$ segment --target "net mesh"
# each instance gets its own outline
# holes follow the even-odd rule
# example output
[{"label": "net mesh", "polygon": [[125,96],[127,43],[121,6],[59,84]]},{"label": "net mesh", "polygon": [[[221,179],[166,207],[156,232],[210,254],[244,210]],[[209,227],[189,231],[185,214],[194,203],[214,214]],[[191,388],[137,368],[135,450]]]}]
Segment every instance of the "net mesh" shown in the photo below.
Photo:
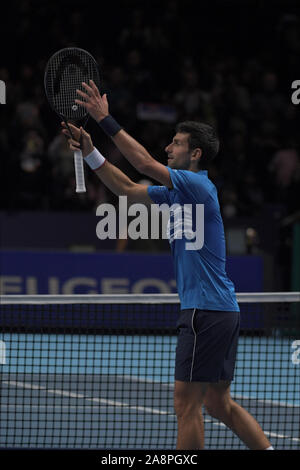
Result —
[{"label": "net mesh", "polygon": [[[176,442],[176,419],[173,407],[174,371],[176,340],[176,323],[179,312],[179,304],[175,296],[156,295],[124,298],[99,296],[73,296],[71,300],[64,297],[38,296],[34,298],[3,295],[0,318],[1,332],[0,338],[1,424],[0,448],[24,448],[174,449]],[[277,297],[271,301],[266,297],[249,295],[244,298],[239,297],[241,312],[241,327],[235,376],[231,389],[233,398],[250,412],[258,421],[275,449],[300,449],[300,393],[300,295]],[[242,449],[247,447],[221,423],[208,415],[204,409],[205,433],[205,448],[210,449]]]},{"label": "net mesh", "polygon": [[66,48],[59,51],[50,58],[46,68],[44,80],[46,94],[51,105],[55,111],[69,120],[82,120],[87,114],[85,108],[75,103],[75,99],[82,99],[76,92],[77,89],[86,92],[86,89],[82,86],[82,82],[89,84],[90,78],[94,81],[98,88],[100,87],[100,81],[97,63],[91,55],[84,50],[77,48]]}]

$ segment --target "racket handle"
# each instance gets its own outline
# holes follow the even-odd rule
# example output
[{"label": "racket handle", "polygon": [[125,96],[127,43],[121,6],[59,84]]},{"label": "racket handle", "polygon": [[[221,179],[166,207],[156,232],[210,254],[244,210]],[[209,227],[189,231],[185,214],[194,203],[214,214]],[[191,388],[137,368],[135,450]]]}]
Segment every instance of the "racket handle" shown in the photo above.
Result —
[{"label": "racket handle", "polygon": [[86,192],[85,181],[84,170],[82,152],[79,150],[74,152],[74,165],[75,169],[76,187],[76,191],[77,193],[81,193]]}]

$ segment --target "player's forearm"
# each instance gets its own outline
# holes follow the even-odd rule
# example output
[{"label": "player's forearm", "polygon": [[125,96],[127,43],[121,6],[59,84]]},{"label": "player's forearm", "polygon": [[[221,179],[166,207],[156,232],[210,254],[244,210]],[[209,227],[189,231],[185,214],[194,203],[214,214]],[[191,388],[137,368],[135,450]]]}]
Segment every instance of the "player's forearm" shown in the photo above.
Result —
[{"label": "player's forearm", "polygon": [[98,177],[106,186],[113,193],[118,196],[124,195],[128,195],[133,184],[134,184],[123,172],[113,165],[106,160],[104,164],[100,168],[95,170],[95,172]]},{"label": "player's forearm", "polygon": [[[146,185],[136,184],[121,171],[116,167],[108,162],[102,154],[95,148],[93,146],[89,135],[86,133],[84,134],[86,141],[87,139],[89,144],[87,147],[87,142],[83,140],[84,147],[83,152],[84,160],[97,175],[100,180],[104,183],[109,190],[118,196],[127,196],[129,203],[139,202],[148,205],[152,204],[152,201],[148,194],[147,187]],[[76,147],[71,146],[72,149],[76,150]]]},{"label": "player's forearm", "polygon": [[102,129],[111,137],[117,147],[127,160],[140,172],[147,175],[147,167],[150,166],[154,159],[142,145],[125,131],[121,127],[112,117],[110,114],[103,119],[100,119],[99,124]]},{"label": "player's forearm", "polygon": [[139,143],[125,131],[121,127],[112,117],[111,115],[107,114],[104,118],[100,119],[99,124],[106,134],[111,137],[115,144],[128,161],[141,173],[161,183],[169,188],[173,187],[169,172],[167,168],[159,162],[154,159],[143,146]]},{"label": "player's forearm", "polygon": [[121,129],[112,139],[117,147],[127,160],[141,173],[146,174],[145,171],[147,171],[147,167],[153,158],[151,156],[144,147],[125,131]]}]

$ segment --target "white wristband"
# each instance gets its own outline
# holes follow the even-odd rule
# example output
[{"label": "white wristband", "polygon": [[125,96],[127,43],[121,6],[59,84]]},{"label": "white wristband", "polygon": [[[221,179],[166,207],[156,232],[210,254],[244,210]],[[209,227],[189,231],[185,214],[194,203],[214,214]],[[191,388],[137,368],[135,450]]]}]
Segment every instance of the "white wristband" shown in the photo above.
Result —
[{"label": "white wristband", "polygon": [[94,149],[89,155],[87,155],[84,159],[85,161],[89,166],[92,170],[96,170],[100,168],[105,162],[106,160],[104,156],[95,148]]}]

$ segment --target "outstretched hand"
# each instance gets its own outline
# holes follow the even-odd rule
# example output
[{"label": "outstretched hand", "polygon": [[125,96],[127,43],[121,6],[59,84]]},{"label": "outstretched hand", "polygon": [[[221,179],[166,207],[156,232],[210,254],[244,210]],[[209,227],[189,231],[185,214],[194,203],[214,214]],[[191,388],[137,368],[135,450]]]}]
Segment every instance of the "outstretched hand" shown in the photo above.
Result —
[{"label": "outstretched hand", "polygon": [[61,124],[63,128],[62,133],[68,138],[68,142],[71,150],[76,151],[81,149],[83,157],[85,157],[93,151],[94,147],[91,137],[82,127],[79,128],[69,122],[68,125],[73,135],[71,135],[65,123],[63,121]]},{"label": "outstretched hand", "polygon": [[96,85],[93,80],[89,80],[89,85],[84,82],[82,82],[83,87],[86,89],[86,93],[78,89],[76,90],[77,94],[81,96],[85,101],[80,100],[75,98],[76,103],[84,107],[93,118],[98,122],[104,118],[109,115],[109,111],[107,97],[105,93],[102,97]]}]

